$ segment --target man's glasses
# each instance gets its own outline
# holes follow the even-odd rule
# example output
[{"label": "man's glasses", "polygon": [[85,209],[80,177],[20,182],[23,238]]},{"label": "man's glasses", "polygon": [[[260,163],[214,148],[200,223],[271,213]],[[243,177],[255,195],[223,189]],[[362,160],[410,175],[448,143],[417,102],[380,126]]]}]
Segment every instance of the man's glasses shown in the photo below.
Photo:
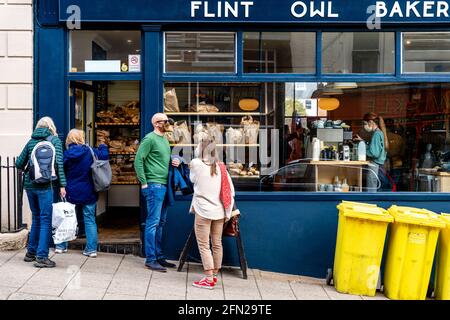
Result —
[{"label": "man's glasses", "polygon": [[169,122],[169,120],[159,120],[161,121],[157,121],[157,123],[164,123],[165,124]]}]

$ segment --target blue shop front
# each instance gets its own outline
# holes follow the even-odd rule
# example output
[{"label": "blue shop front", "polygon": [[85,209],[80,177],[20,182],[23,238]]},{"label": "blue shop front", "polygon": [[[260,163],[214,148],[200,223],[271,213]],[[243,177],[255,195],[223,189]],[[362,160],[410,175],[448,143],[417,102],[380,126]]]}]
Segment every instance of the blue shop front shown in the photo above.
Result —
[{"label": "blue shop front", "polygon": [[[133,163],[140,139],[152,130],[150,120],[155,112],[165,112],[174,122],[174,132],[167,135],[175,154],[191,159],[199,139],[206,135],[213,137],[234,181],[238,206],[241,212],[241,231],[249,268],[324,278],[333,263],[338,217],[336,207],[341,200],[369,202],[387,208],[393,204],[415,206],[438,212],[447,212],[450,187],[450,1],[304,0],[203,1],[155,0],[42,0],[35,3],[35,121],[43,116],[53,116],[62,139],[72,127],[84,130],[89,144],[107,143],[110,148],[114,182],[111,190],[100,196],[99,214],[107,220],[111,212],[122,220],[133,221],[139,231],[139,185],[134,173]],[[165,228],[165,248],[168,258],[177,260],[193,225],[193,217],[189,213],[190,198],[180,195],[169,213]],[[384,119],[380,124],[385,132],[387,155],[376,172],[370,157],[354,139],[357,135],[369,143],[373,136],[364,129],[364,115],[373,112]],[[225,239],[225,264],[238,265],[237,250],[233,239]],[[192,259],[200,259],[193,251]]]}]

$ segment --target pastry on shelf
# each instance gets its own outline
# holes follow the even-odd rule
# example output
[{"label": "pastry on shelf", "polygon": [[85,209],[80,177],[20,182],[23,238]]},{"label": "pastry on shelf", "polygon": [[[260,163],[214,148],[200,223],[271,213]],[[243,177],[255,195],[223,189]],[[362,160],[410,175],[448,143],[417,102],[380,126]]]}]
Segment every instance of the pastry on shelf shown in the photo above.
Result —
[{"label": "pastry on shelf", "polygon": [[242,170],[235,168],[233,168],[229,170],[231,175],[239,175],[241,171]]},{"label": "pastry on shelf", "polygon": [[211,104],[207,104],[204,102],[200,102],[200,103],[194,106],[191,106],[190,110],[191,112],[206,113],[215,113],[219,112],[219,110],[216,106]]},{"label": "pastry on shelf", "polygon": [[108,123],[112,122],[112,119],[114,115],[111,111],[101,111],[96,113],[98,119],[99,117],[99,123]]},{"label": "pastry on shelf", "polygon": [[122,152],[124,148],[123,142],[120,140],[111,140],[109,144],[110,150],[112,152]]},{"label": "pastry on shelf", "polygon": [[109,137],[110,135],[110,134],[109,130],[97,130],[97,137]]}]

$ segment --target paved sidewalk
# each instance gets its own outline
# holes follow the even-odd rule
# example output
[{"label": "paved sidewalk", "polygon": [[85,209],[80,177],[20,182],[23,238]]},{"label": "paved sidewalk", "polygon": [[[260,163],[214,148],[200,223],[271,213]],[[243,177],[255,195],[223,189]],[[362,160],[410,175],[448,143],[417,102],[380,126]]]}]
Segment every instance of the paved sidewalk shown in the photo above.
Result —
[{"label": "paved sidewalk", "polygon": [[199,279],[202,274],[201,266],[197,263],[186,263],[182,273],[172,269],[166,273],[153,272],[144,267],[144,259],[137,256],[100,253],[97,258],[86,258],[79,250],[60,255],[51,254],[51,259],[57,263],[57,267],[52,269],[39,269],[23,261],[25,250],[11,252],[0,252],[0,300],[112,300],[194,300],[198,299],[213,300],[312,300],[385,299],[382,295],[372,298],[340,294],[332,287],[327,286],[324,280],[297,276],[272,273],[251,269],[247,280],[242,279],[240,270],[236,268],[224,268],[219,278],[218,285],[213,291],[192,287],[192,282]]}]

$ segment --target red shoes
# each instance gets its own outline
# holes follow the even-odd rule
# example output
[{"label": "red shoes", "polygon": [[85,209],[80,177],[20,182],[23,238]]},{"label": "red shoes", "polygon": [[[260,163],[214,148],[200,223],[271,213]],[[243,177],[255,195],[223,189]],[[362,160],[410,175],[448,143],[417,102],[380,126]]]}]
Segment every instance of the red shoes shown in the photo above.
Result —
[{"label": "red shoes", "polygon": [[216,277],[211,283],[206,276],[199,281],[194,282],[193,285],[195,287],[200,288],[211,289],[209,290],[214,289],[216,282],[217,282]]}]

